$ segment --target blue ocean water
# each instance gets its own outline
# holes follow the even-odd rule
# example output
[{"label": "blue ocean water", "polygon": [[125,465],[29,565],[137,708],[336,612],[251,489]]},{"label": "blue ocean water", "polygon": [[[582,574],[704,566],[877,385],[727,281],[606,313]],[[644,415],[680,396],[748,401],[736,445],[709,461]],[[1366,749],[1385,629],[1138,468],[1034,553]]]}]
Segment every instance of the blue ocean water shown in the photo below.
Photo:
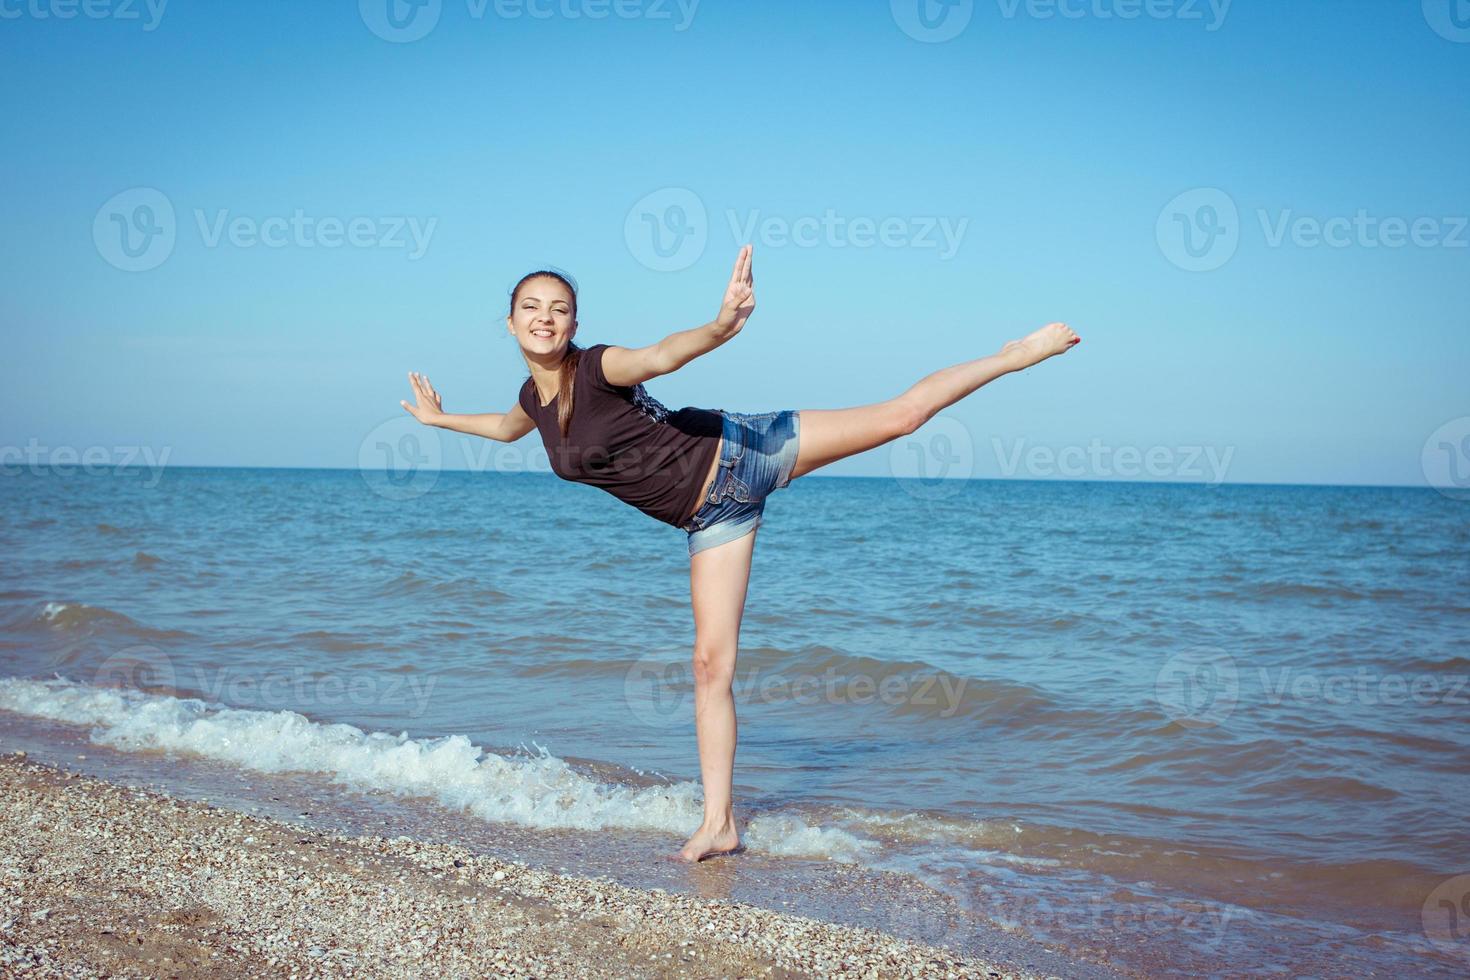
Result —
[{"label": "blue ocean water", "polygon": [[[1470,504],[1426,489],[867,479],[811,476],[770,497],[757,542],[737,662],[737,809],[753,852],[851,862],[921,878],[992,924],[1129,966],[1140,936],[1174,945],[1146,962],[1149,972],[1197,972],[1225,959],[1246,972],[1380,970],[1457,975],[1470,957],[1470,886],[1465,803],[1470,799]],[[158,472],[5,475],[0,574],[0,710],[88,727],[93,739],[126,750],[189,753],[260,771],[307,770],[530,828],[649,828],[680,842],[700,818],[690,659],[693,639],[685,536],[594,490],[539,473],[444,473],[410,493],[374,472],[171,468]]]}]

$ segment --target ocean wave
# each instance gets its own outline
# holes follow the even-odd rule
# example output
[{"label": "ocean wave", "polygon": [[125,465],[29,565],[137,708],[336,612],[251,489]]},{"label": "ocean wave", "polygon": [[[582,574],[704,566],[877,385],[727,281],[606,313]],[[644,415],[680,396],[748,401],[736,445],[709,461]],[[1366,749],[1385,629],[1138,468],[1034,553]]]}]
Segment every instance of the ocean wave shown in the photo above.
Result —
[{"label": "ocean wave", "polygon": [[[155,750],[192,754],[260,772],[318,772],[354,789],[425,798],[488,821],[507,822],[540,829],[629,829],[686,834],[700,823],[703,811],[698,784],[688,781],[659,786],[629,787],[592,780],[542,748],[539,756],[503,756],[477,747],[462,735],[415,739],[403,733],[367,732],[350,725],[315,722],[296,712],[235,709],[213,702],[91,686],[62,679],[46,681],[0,678],[0,708],[25,715],[93,727],[92,741],[126,752]],[[748,823],[743,841],[748,848],[769,853],[855,862],[878,846],[839,828],[813,826],[797,813],[761,813]]]},{"label": "ocean wave", "polygon": [[372,588],[370,594],[373,598],[387,598],[398,599],[408,595],[427,595],[468,601],[497,603],[510,601],[513,597],[509,594],[485,585],[482,579],[474,578],[434,579],[408,571],[404,571],[393,579]]},{"label": "ocean wave", "polygon": [[194,634],[183,631],[158,629],[142,624],[123,614],[106,608],[78,602],[46,601],[32,615],[18,623],[21,630],[40,630],[72,639],[97,636],[121,638],[129,642],[160,643],[192,638]]},{"label": "ocean wave", "polygon": [[102,607],[95,607],[80,603],[48,601],[36,612],[35,620],[57,630],[73,631],[111,626],[121,628],[138,628],[139,624],[125,615]]}]

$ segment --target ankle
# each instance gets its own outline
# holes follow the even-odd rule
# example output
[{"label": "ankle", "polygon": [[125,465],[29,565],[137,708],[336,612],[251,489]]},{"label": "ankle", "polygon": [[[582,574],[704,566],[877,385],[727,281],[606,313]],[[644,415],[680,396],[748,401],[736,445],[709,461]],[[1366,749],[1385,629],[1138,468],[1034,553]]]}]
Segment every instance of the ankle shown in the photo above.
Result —
[{"label": "ankle", "polygon": [[703,829],[717,832],[735,829],[735,821],[732,810],[722,814],[712,815],[706,814],[702,825]]}]

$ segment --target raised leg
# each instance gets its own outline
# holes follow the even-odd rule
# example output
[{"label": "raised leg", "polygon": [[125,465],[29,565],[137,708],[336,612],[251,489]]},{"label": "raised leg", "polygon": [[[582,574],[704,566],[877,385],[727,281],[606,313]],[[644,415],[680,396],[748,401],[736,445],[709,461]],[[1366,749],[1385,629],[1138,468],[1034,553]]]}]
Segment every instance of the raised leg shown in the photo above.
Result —
[{"label": "raised leg", "polygon": [[846,409],[828,410],[801,409],[800,413],[800,442],[791,480],[831,463],[880,446],[918,429],[940,411],[1000,376],[1023,369],[1069,349],[1081,340],[1064,324],[1054,322],[1023,339],[1011,341],[995,354],[946,368],[926,376],[903,393],[886,401]]},{"label": "raised leg", "polygon": [[757,531],[694,555],[691,559],[691,594],[696,632],[693,662],[695,685],[695,719],[705,801],[704,822],[679,852],[679,859],[694,862],[711,855],[734,850],[740,845],[733,812],[732,787],[737,728],[733,694],[733,685],[739,633]]}]

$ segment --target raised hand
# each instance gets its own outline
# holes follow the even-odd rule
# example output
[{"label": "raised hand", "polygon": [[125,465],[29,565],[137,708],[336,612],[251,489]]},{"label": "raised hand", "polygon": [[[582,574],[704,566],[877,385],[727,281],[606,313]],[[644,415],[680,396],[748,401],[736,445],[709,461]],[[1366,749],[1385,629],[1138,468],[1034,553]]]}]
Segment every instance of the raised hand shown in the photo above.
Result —
[{"label": "raised hand", "polygon": [[409,372],[409,379],[415,394],[415,404],[411,405],[406,401],[401,400],[400,404],[421,423],[428,425],[436,425],[443,416],[441,397],[432,386],[428,378],[413,372]]},{"label": "raised hand", "polygon": [[752,268],[752,246],[747,244],[740,251],[716,321],[719,326],[732,335],[739,332],[755,308],[755,301]]}]

